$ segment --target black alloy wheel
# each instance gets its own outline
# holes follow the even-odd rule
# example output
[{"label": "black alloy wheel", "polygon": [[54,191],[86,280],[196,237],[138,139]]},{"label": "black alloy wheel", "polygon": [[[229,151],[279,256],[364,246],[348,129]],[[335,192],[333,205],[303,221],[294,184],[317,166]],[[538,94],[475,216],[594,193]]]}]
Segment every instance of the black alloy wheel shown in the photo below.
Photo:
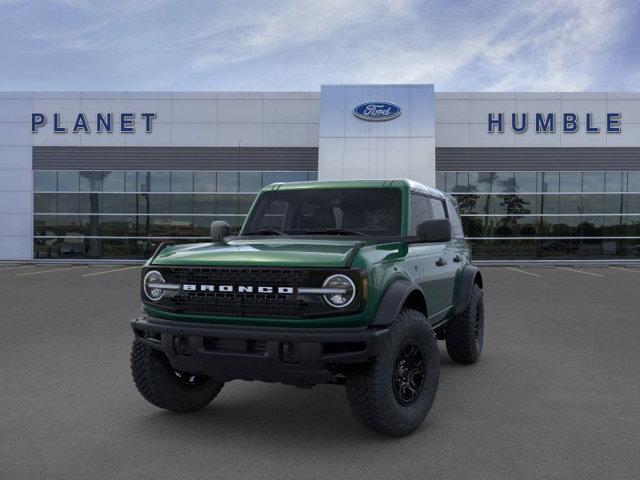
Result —
[{"label": "black alloy wheel", "polygon": [[397,357],[393,373],[393,391],[396,399],[400,405],[407,406],[414,402],[419,396],[425,377],[425,365],[424,356],[420,348],[412,341],[408,339],[401,347]]}]

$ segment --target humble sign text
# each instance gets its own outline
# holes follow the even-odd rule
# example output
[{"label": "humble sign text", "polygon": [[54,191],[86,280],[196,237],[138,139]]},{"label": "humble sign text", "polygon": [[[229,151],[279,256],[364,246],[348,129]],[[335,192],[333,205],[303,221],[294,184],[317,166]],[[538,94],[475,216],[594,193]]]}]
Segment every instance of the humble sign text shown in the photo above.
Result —
[{"label": "humble sign text", "polygon": [[[575,133],[582,129],[587,133],[592,134],[600,133],[601,129],[592,113],[587,113],[582,117],[575,113],[564,113],[560,115],[553,113],[535,113],[530,116],[526,113],[511,113],[507,119],[504,113],[488,113],[487,128],[488,133],[503,133],[507,127],[517,134],[525,133],[530,129],[538,133],[555,133],[559,130],[563,133]],[[621,133],[621,112],[610,112],[602,119],[603,131],[607,133]]]}]

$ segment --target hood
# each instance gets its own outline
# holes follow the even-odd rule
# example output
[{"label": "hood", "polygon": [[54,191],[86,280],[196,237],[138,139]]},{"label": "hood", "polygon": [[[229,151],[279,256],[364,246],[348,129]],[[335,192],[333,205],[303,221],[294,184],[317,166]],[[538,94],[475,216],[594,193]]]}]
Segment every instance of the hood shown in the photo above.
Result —
[{"label": "hood", "polygon": [[355,245],[361,243],[361,240],[349,239],[308,239],[289,237],[231,240],[222,244],[209,243],[177,245],[163,249],[157,257],[152,260],[152,265],[171,265],[178,266],[195,265],[218,266],[248,266],[333,267],[340,268],[346,266]]}]

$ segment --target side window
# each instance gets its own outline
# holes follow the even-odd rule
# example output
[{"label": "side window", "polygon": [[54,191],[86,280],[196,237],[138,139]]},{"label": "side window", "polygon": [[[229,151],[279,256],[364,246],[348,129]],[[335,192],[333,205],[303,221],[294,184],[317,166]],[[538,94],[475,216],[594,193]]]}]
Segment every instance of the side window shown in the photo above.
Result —
[{"label": "side window", "polygon": [[461,238],[464,236],[463,229],[459,213],[459,210],[457,206],[457,202],[453,201],[449,199],[447,202],[448,211],[451,224],[452,228],[452,236],[455,238]]},{"label": "side window", "polygon": [[411,204],[410,206],[411,228],[410,235],[417,235],[417,226],[424,221],[433,218],[429,198],[425,196],[416,194],[411,194],[410,199]]},{"label": "side window", "polygon": [[441,199],[430,198],[432,213],[433,211],[433,218],[438,219],[446,219],[447,217],[445,211],[444,203]]}]

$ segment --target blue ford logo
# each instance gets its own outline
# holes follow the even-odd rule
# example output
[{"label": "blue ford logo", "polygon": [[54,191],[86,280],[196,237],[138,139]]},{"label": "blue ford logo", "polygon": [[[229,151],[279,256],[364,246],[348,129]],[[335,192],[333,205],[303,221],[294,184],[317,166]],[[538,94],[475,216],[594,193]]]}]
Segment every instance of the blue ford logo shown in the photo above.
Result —
[{"label": "blue ford logo", "polygon": [[367,102],[356,106],[353,110],[354,115],[362,120],[371,121],[387,121],[398,117],[401,113],[400,107],[394,104],[386,102]]}]

